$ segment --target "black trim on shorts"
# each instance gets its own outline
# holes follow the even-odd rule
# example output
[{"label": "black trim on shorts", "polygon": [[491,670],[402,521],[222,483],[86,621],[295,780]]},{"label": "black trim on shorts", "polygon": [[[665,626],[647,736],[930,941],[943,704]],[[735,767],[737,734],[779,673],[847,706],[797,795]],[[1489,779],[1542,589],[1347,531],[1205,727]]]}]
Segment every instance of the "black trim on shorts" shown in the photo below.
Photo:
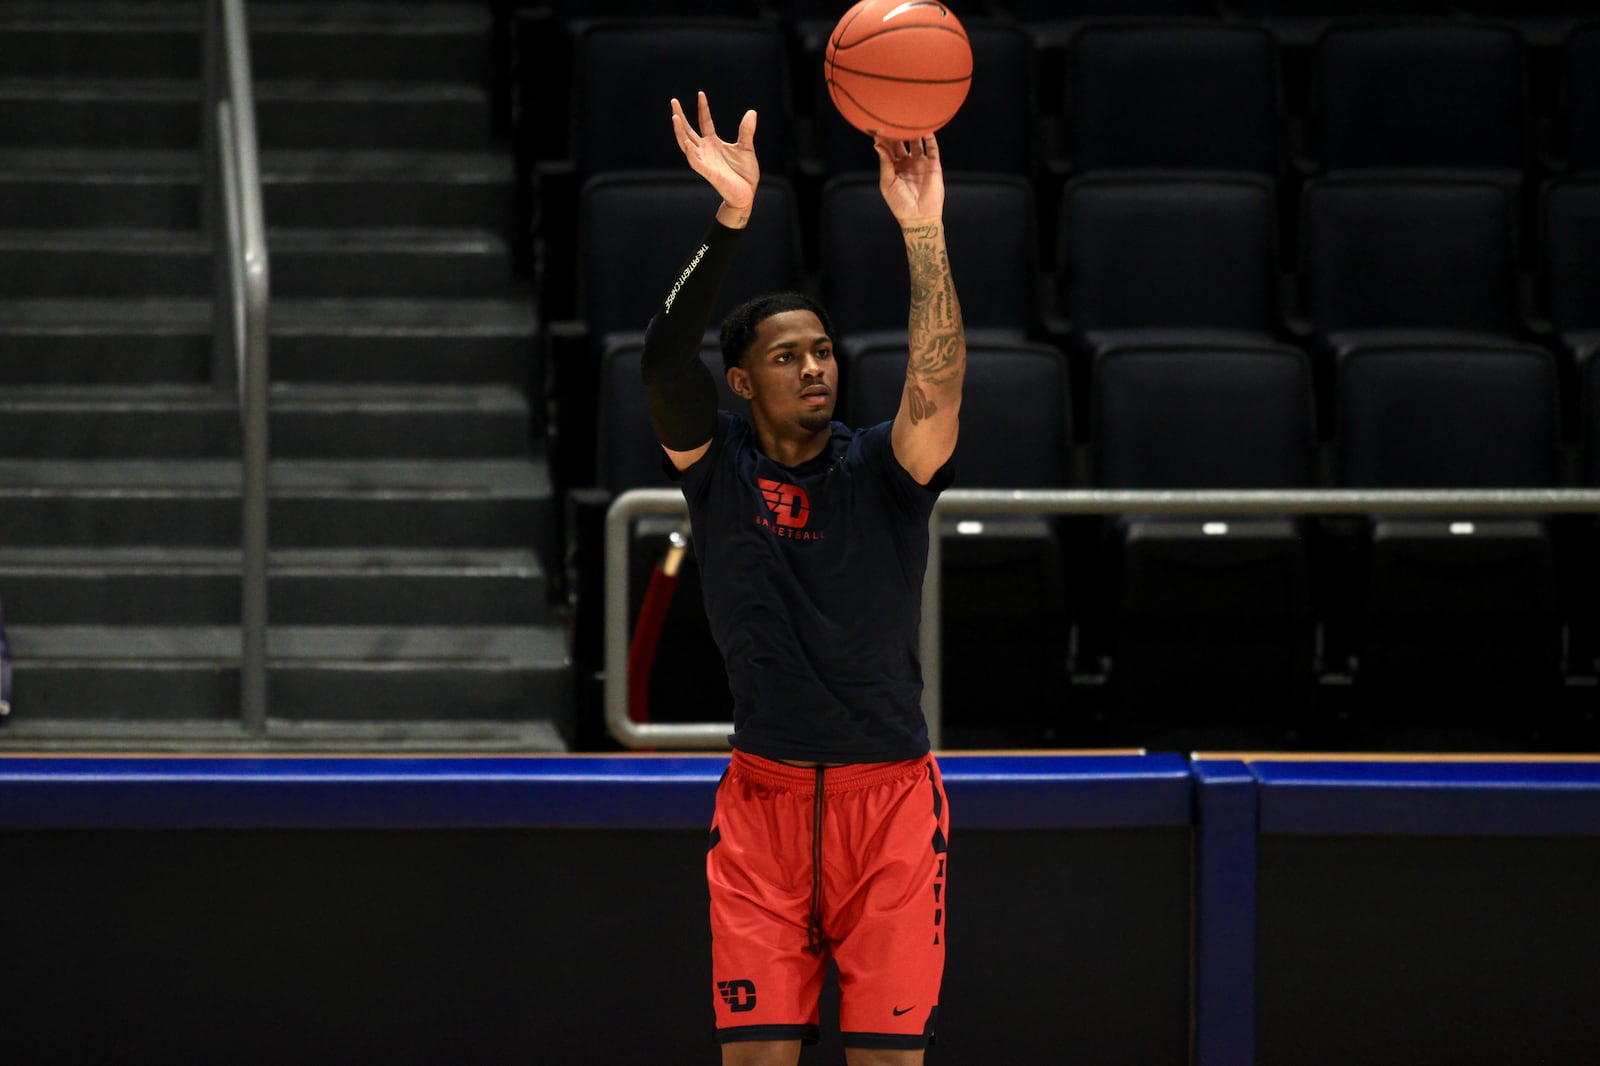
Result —
[{"label": "black trim on shorts", "polygon": [[902,1050],[919,1050],[927,1048],[933,1041],[929,1035],[921,1034],[890,1034],[842,1032],[842,1043],[845,1048]]},{"label": "black trim on shorts", "polygon": [[797,1040],[806,1045],[815,1045],[819,1038],[819,1027],[811,1024],[787,1025],[775,1024],[725,1027],[716,1029],[718,1044],[758,1041],[788,1041]]}]

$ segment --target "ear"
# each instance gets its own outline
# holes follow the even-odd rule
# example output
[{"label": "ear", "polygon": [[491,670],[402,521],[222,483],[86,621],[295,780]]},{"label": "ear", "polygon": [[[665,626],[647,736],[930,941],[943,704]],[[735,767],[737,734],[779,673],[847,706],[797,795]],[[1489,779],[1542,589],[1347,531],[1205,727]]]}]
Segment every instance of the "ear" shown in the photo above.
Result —
[{"label": "ear", "polygon": [[727,369],[726,374],[728,383],[734,394],[746,400],[752,399],[752,388],[749,373],[743,368],[737,366]]}]

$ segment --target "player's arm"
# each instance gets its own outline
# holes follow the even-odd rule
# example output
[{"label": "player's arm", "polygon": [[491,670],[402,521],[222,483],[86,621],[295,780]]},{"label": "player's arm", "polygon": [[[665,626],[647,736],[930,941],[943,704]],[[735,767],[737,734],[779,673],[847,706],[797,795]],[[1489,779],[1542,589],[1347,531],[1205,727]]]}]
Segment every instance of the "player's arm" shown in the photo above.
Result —
[{"label": "player's arm", "polygon": [[664,450],[676,468],[684,471],[707,452],[716,427],[717,394],[714,380],[700,360],[699,351],[720,286],[749,217],[760,175],[753,147],[756,113],[748,110],[742,119],[736,143],[723,142],[717,137],[705,94],[699,93],[699,132],[688,123],[677,99],[672,100],[674,134],[692,169],[706,178],[723,198],[710,231],[685,265],[648,328],[642,358],[642,369],[653,426]]},{"label": "player's arm", "polygon": [[937,145],[932,134],[916,143],[875,140],[880,163],[880,188],[903,232],[910,274],[909,357],[902,399],[893,425],[892,444],[896,458],[918,483],[927,484],[952,455],[958,438],[958,418],[966,361],[966,344],[960,306],[950,269],[943,222],[944,189]]}]

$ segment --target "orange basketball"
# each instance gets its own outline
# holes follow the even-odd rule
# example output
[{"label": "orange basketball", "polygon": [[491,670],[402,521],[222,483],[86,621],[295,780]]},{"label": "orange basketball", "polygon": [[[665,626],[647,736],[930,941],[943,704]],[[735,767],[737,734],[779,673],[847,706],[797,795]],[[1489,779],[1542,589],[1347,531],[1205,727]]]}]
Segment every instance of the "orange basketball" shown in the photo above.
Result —
[{"label": "orange basketball", "polygon": [[860,0],[840,20],[830,35],[825,51],[824,74],[830,97],[844,119],[859,130],[903,140],[915,139],[943,127],[957,112],[968,94],[972,71],[972,55],[966,32],[953,13],[938,0]]}]

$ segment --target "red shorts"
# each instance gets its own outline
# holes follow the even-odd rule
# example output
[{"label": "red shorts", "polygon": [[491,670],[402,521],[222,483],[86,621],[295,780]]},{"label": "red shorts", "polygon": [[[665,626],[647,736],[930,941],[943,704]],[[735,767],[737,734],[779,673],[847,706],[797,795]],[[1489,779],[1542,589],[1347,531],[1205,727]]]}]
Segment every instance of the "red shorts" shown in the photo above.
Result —
[{"label": "red shorts", "polygon": [[719,1041],[817,1040],[818,1002],[829,957],[839,965],[840,1023],[845,1047],[912,1049],[926,1047],[934,1032],[945,954],[945,888],[948,809],[938,765],[932,756],[903,762],[850,765],[822,770],[819,803],[817,770],[795,767],[735,751],[718,793],[707,861],[712,939],[714,997]]}]

